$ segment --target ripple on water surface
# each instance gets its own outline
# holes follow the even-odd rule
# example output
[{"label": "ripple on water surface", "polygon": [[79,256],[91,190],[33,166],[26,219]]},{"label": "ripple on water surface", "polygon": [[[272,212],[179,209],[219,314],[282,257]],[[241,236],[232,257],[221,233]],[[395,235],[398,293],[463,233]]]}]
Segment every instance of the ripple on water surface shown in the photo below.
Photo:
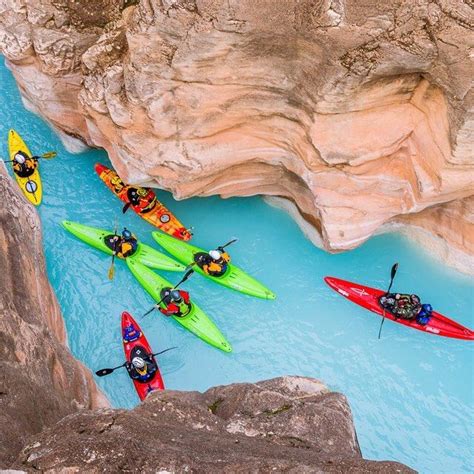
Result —
[{"label": "ripple on water surface", "polygon": [[[266,284],[277,294],[277,301],[264,301],[238,294],[195,275],[185,284],[197,302],[212,318],[233,345],[234,353],[226,354],[208,346],[176,323],[154,314],[143,320],[139,318],[153,303],[122,262],[117,262],[114,282],[107,279],[110,258],[87,246],[65,232],[59,224],[64,218],[111,230],[117,217],[147,243],[156,246],[151,237],[152,227],[131,212],[121,216],[121,205],[96,176],[92,165],[97,161],[109,164],[104,152],[92,151],[79,155],[69,155],[44,122],[23,109],[11,76],[2,63],[0,70],[2,89],[0,96],[2,151],[7,154],[6,142],[8,127],[17,129],[35,153],[54,149],[60,153],[57,159],[40,164],[45,192],[41,209],[48,273],[62,307],[72,352],[93,370],[119,365],[124,358],[120,334],[120,313],[126,309],[138,318],[153,348],[157,351],[173,346],[179,348],[158,357],[166,386],[173,389],[204,390],[213,385],[256,380],[287,374],[300,374],[319,378],[348,396],[354,414],[359,441],[365,458],[394,459],[424,472],[468,472],[474,464],[473,440],[473,344],[429,335],[386,321],[381,341],[377,340],[380,318],[352,304],[328,288],[321,278],[328,274],[373,286],[385,287],[393,260],[401,263],[394,287],[402,292],[415,290],[423,299],[432,302],[436,309],[466,325],[473,327],[473,286],[470,279],[436,262],[402,237],[395,235],[377,236],[352,253],[329,255],[315,248],[285,213],[268,206],[259,198],[221,200],[217,198],[193,199],[176,203],[168,193],[158,192],[159,196],[185,224],[195,226],[195,244],[207,248],[237,235],[240,241],[229,249],[235,262]],[[96,380],[115,406],[132,407],[138,403],[138,398],[124,370]],[[162,273],[171,281],[179,281],[180,274]]]}]

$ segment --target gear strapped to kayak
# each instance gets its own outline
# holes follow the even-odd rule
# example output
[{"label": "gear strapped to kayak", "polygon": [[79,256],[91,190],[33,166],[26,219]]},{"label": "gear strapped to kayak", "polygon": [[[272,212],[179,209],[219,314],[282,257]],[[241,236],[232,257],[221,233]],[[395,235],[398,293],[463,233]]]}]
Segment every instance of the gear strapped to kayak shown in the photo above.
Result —
[{"label": "gear strapped to kayak", "polygon": [[407,319],[407,320],[416,318],[416,317],[421,310],[421,305],[420,298],[416,295],[388,293],[380,297],[379,301],[380,305],[397,318]]}]

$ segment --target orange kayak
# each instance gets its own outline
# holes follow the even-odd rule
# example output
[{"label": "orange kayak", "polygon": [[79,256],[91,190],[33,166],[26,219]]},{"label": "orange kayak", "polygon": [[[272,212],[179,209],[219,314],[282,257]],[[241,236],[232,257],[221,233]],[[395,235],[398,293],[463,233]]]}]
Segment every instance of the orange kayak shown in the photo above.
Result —
[{"label": "orange kayak", "polygon": [[134,210],[139,216],[162,231],[176,238],[186,241],[190,240],[192,235],[183,225],[157,198],[152,189],[129,185],[125,184],[115,171],[101,164],[97,163],[95,166],[95,170],[99,176],[111,191],[125,203],[130,204],[130,208]]}]

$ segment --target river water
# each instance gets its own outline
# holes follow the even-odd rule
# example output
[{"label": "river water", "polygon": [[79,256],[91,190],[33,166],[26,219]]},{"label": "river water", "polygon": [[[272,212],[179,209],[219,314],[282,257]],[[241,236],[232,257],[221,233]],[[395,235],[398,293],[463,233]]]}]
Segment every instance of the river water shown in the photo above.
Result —
[{"label": "river water", "polygon": [[[155,352],[173,346],[179,347],[158,358],[167,389],[204,390],[213,385],[259,380],[287,374],[311,376],[325,381],[332,390],[343,392],[349,399],[364,457],[379,460],[397,460],[423,472],[470,472],[474,465],[473,366],[474,343],[433,336],[386,321],[381,340],[376,339],[381,319],[344,299],[326,286],[322,277],[330,275],[376,287],[386,287],[392,262],[400,262],[394,290],[417,293],[437,310],[470,327],[474,326],[472,279],[442,265],[404,237],[395,234],[376,237],[352,252],[332,256],[314,247],[287,214],[266,204],[261,198],[197,198],[176,202],[168,192],[158,191],[159,198],[188,226],[195,226],[195,244],[210,249],[237,236],[240,241],[229,248],[234,262],[267,285],[278,295],[275,301],[262,301],[229,290],[194,274],[184,286],[230,340],[234,350],[230,355],[214,349],[171,320],[154,314],[140,322]],[[40,208],[48,273],[62,308],[72,352],[92,370],[119,365],[124,358],[120,334],[120,313],[126,309],[138,319],[153,303],[122,262],[117,262],[114,281],[106,278],[111,259],[67,234],[59,224],[65,219],[112,230],[116,217],[146,243],[156,246],[151,236],[152,227],[131,211],[122,216],[120,203],[101,182],[92,168],[95,162],[109,163],[105,152],[95,150],[76,155],[69,154],[47,124],[23,108],[14,80],[2,61],[0,65],[1,92],[0,97],[2,156],[7,157],[7,129],[14,128],[21,134],[34,154],[56,149],[58,158],[40,163],[45,195]],[[134,407],[139,400],[124,369],[96,380],[115,407]],[[163,273],[170,281],[178,281],[181,274]]]}]

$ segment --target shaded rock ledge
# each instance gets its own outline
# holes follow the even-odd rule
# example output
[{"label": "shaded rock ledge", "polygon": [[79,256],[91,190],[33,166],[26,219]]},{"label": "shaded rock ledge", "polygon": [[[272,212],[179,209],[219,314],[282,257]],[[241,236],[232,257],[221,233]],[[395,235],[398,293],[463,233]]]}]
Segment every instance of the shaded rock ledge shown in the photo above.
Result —
[{"label": "shaded rock ledge", "polygon": [[362,458],[347,400],[342,394],[331,392],[318,380],[300,377],[284,377],[255,384],[237,384],[213,388],[204,393],[167,391],[153,394],[134,410],[112,410],[97,387],[90,372],[71,355],[66,345],[65,328],[58,304],[47,279],[42,252],[40,222],[35,209],[28,203],[6,172],[4,165],[0,163],[0,284],[2,288],[0,299],[0,468],[31,472],[221,472],[383,472],[414,472],[399,463],[367,461]]},{"label": "shaded rock ledge", "polygon": [[[117,171],[126,181],[154,185],[170,190],[179,199],[198,195],[245,196],[257,194],[280,197],[292,203],[300,221],[310,225],[313,241],[328,251],[340,251],[357,247],[373,234],[394,225],[422,229],[417,238],[435,237],[427,247],[440,250],[434,243],[440,234],[447,244],[439,256],[464,271],[474,272],[473,253],[472,197],[474,190],[473,144],[474,117],[471,61],[468,53],[474,40],[472,7],[460,0],[408,1],[308,0],[150,0],[132,1],[0,0],[0,49],[7,58],[26,104],[66,135],[106,149]],[[453,240],[449,234],[461,234],[462,238]]]}]

